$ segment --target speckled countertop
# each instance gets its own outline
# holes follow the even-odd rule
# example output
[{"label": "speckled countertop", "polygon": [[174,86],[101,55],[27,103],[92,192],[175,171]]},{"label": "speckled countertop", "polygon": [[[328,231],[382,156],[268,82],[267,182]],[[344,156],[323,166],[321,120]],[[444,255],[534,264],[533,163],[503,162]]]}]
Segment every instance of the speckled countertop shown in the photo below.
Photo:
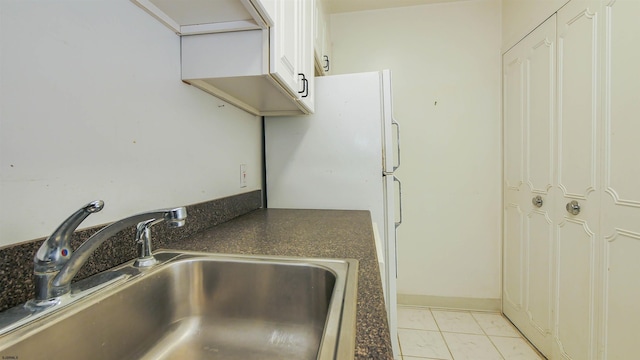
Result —
[{"label": "speckled countertop", "polygon": [[357,326],[355,359],[393,359],[374,240],[369,211],[260,209],[209,229],[186,239],[170,244],[174,249],[222,253],[312,257],[327,258],[353,258],[359,260],[358,279],[358,289]]}]

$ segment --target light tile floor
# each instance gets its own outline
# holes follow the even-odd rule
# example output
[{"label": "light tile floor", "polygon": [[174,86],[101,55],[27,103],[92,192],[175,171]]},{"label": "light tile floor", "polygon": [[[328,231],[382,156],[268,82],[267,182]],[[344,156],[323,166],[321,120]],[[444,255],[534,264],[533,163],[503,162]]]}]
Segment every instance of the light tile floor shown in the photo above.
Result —
[{"label": "light tile floor", "polygon": [[499,313],[402,306],[398,306],[398,333],[402,360],[539,360],[544,359],[514,327],[510,322]]}]

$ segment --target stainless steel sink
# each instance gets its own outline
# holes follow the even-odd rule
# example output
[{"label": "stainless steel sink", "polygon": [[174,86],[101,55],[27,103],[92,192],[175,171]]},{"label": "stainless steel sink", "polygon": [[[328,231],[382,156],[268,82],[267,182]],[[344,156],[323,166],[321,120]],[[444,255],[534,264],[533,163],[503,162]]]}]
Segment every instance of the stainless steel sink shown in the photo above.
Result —
[{"label": "stainless steel sink", "polygon": [[0,335],[0,356],[24,359],[345,359],[353,359],[355,344],[355,326],[357,283],[357,260],[311,259],[223,255],[202,253],[161,251],[154,254],[161,264],[149,269],[137,269],[128,264],[101,274],[101,279],[118,279],[86,295],[86,287],[95,288],[91,278],[79,283],[59,309],[24,320],[20,326]]}]

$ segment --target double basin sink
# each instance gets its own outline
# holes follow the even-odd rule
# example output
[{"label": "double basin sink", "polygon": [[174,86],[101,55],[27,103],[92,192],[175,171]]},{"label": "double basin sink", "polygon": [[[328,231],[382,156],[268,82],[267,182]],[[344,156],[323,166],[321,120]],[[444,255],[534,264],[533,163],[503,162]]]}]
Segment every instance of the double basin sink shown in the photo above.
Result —
[{"label": "double basin sink", "polygon": [[75,283],[73,291],[55,309],[37,314],[25,314],[25,308],[15,308],[0,314],[0,356],[4,359],[298,359],[352,359],[354,355],[358,260],[310,259],[280,257],[224,255],[192,252],[158,251],[154,254],[160,264],[148,269],[135,269],[132,262]]}]

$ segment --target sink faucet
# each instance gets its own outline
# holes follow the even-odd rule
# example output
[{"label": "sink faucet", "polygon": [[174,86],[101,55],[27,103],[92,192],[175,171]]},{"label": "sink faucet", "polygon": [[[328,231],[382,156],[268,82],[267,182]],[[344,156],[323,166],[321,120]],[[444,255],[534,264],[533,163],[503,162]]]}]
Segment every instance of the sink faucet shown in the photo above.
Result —
[{"label": "sink faucet", "polygon": [[[180,227],[184,225],[187,214],[185,207],[156,210],[135,215],[115,222],[103,228],[91,236],[72,253],[70,242],[72,234],[82,221],[91,214],[102,210],[105,202],[98,200],[85,205],[65,220],[41,246],[34,257],[35,299],[32,304],[36,306],[48,306],[57,303],[59,297],[70,292],[71,281],[93,252],[105,241],[121,231],[143,222],[145,228],[162,221],[166,221],[169,228]],[[137,226],[139,232],[141,226]]]}]

